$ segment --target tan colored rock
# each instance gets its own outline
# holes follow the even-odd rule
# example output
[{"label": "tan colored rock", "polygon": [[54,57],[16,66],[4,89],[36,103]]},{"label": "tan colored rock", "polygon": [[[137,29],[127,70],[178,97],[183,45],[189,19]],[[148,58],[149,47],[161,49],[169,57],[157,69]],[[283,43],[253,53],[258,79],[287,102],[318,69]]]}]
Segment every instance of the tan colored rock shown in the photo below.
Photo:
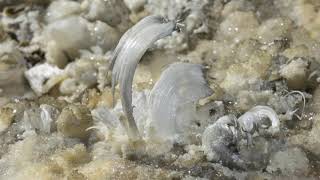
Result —
[{"label": "tan colored rock", "polygon": [[194,63],[202,63],[202,61],[206,59],[206,56],[210,56],[208,57],[212,58],[212,54],[213,52],[212,50],[214,42],[210,40],[201,40],[203,41],[199,41],[194,51],[190,51],[188,54],[188,59]]},{"label": "tan colored rock", "polygon": [[0,109],[0,133],[1,133],[7,129],[11,124],[13,120],[14,114],[14,110],[10,108],[5,108],[5,107]]},{"label": "tan colored rock", "polygon": [[70,105],[66,107],[62,110],[62,111],[58,118],[57,123],[57,128],[58,132],[62,133],[64,136],[69,137],[84,139],[88,138],[90,132],[85,130],[88,128],[92,126],[93,125],[92,118],[90,115],[90,112],[85,106],[81,105]]},{"label": "tan colored rock", "polygon": [[62,168],[67,170],[73,168],[73,167],[77,167],[83,164],[87,163],[91,160],[90,155],[87,151],[85,146],[82,144],[78,144],[74,146],[74,147],[63,150],[60,151],[53,155],[54,156],[50,159],[55,163]]},{"label": "tan colored rock", "polygon": [[315,39],[319,39],[320,37],[320,31],[319,33],[320,27],[320,22],[319,17],[320,19],[320,14],[318,11],[316,16],[317,17],[315,17],[313,22],[308,26],[307,27],[310,33],[310,36]]},{"label": "tan colored rock", "polygon": [[251,71],[254,72],[256,72],[259,77],[263,79],[265,79],[266,78],[268,74],[268,70],[271,65],[272,61],[272,57],[268,52],[260,50],[257,50],[252,54],[248,60],[248,66],[249,66]]},{"label": "tan colored rock", "polygon": [[138,11],[142,9],[143,9],[144,4],[146,3],[146,0],[124,0],[124,2],[128,8],[132,11]]},{"label": "tan colored rock", "polygon": [[258,104],[267,104],[267,103],[269,99],[272,95],[272,91],[266,90],[264,91],[239,91],[239,93],[237,99],[238,99],[237,104],[234,105],[239,109],[237,110],[239,110],[244,112],[248,110]]},{"label": "tan colored rock", "polygon": [[250,84],[258,81],[259,77],[250,73],[249,69],[243,65],[239,64],[233,64],[235,65],[231,65],[227,70],[225,78],[220,85],[227,93],[232,94],[237,94],[239,90],[244,89],[248,89]]},{"label": "tan colored rock", "polygon": [[245,11],[251,9],[249,10],[253,10],[254,8],[254,7],[251,2],[244,0],[238,0],[236,1],[231,1],[227,3],[224,7],[224,8],[221,13],[223,17],[224,16],[225,17],[232,13],[236,11]]},{"label": "tan colored rock", "polygon": [[233,64],[226,70],[226,74],[224,79],[220,85],[227,93],[235,95],[236,94],[241,90],[247,90],[249,89],[251,85],[259,83],[259,81],[266,78],[268,74],[268,70],[271,64],[272,59],[271,55],[264,51],[256,51],[249,57],[248,58],[247,62],[237,63]]},{"label": "tan colored rock", "polygon": [[309,52],[307,47],[304,45],[298,45],[300,46],[292,47],[291,47],[287,49],[281,53],[283,55],[289,59],[292,59],[296,57],[307,57],[309,56]]},{"label": "tan colored rock", "polygon": [[289,31],[292,27],[291,21],[287,19],[278,18],[274,18],[266,21],[261,25],[259,27],[257,31],[257,36],[260,42],[266,44],[270,43],[274,43],[274,40],[280,40],[287,37],[289,35]]},{"label": "tan colored rock", "polygon": [[289,138],[289,142],[294,145],[298,145],[301,146],[309,151],[313,153],[317,156],[320,156],[320,116],[319,111],[316,111],[317,115],[313,116],[310,120],[314,121],[313,122],[312,128],[310,132],[306,132],[293,136]]},{"label": "tan colored rock", "polygon": [[280,69],[280,75],[287,80],[288,87],[292,89],[302,89],[306,86],[305,85],[307,78],[307,72],[308,62],[300,58],[299,59],[293,60],[291,62]]},{"label": "tan colored rock", "polygon": [[22,53],[19,51],[17,47],[18,45],[15,41],[11,40],[6,40],[0,43],[0,96],[12,97],[13,96],[20,96],[24,94],[27,89],[25,85],[26,85],[26,82],[24,76],[24,72],[26,69],[26,63]]},{"label": "tan colored rock", "polygon": [[[110,88],[106,88],[101,94],[99,101],[97,105],[98,106],[107,106],[108,108],[112,108],[113,101],[111,89]],[[118,98],[119,100],[119,94],[116,90],[115,95],[115,101],[117,101]],[[116,104],[116,102],[114,103]]]},{"label": "tan colored rock", "polygon": [[237,61],[242,62],[247,62],[250,57],[255,53],[258,52],[257,49],[257,47],[261,46],[261,44],[258,40],[252,39],[247,40],[243,41],[238,44],[237,45],[235,49],[234,48],[235,53],[234,53],[237,60]]},{"label": "tan colored rock", "polygon": [[79,169],[79,173],[85,174],[88,180],[93,180],[116,179],[124,179],[122,180],[131,179],[170,179],[181,178],[182,176],[181,172],[165,169],[167,168],[154,168],[150,166],[141,165],[137,165],[136,163],[122,159],[117,158],[113,158],[112,160],[108,159],[106,160],[102,159],[98,159],[87,164]]},{"label": "tan colored rock", "polygon": [[318,40],[312,38],[310,34],[304,27],[300,27],[300,28],[295,29],[291,32],[292,42],[290,45],[291,47],[295,47],[301,45],[305,46],[308,48],[309,56],[314,57],[317,59],[319,59],[320,55],[320,44],[318,41]]},{"label": "tan colored rock", "polygon": [[[225,20],[221,23],[218,32],[218,38],[221,39],[225,38],[227,40],[233,40],[233,42],[240,42],[241,40],[248,39],[252,37],[256,34],[256,28],[257,28],[259,24],[255,16],[252,12],[247,12],[235,11],[227,16]],[[242,23],[245,22],[247,23]]]},{"label": "tan colored rock", "polygon": [[129,9],[128,9],[123,1],[115,0],[107,0],[109,1],[101,0],[83,0],[80,7],[86,11],[85,17],[91,21],[100,21],[104,22],[112,27],[116,27],[122,32],[132,25],[130,21],[129,20]]},{"label": "tan colored rock", "polygon": [[88,89],[84,94],[82,97],[82,101],[81,99],[82,104],[84,104],[90,109],[94,109],[98,103],[100,99],[100,93],[95,89]]}]

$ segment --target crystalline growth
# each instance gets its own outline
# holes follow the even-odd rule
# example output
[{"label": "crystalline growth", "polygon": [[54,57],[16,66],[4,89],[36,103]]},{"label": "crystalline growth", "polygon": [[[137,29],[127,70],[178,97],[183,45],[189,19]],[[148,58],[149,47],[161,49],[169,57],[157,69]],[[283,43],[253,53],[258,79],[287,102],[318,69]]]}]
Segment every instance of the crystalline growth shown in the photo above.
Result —
[{"label": "crystalline growth", "polygon": [[208,86],[203,76],[202,67],[201,65],[182,63],[176,63],[169,66],[162,74],[159,81],[155,85],[150,94],[150,110],[152,122],[157,135],[163,138],[172,139],[183,132],[188,132],[193,123],[191,122],[197,119],[196,114],[196,102],[201,98],[207,97],[212,94],[212,90]]},{"label": "crystalline growth", "polygon": [[63,74],[63,70],[62,70],[57,67],[47,63],[43,63],[45,64],[40,64],[33,67],[26,71],[25,72],[25,76],[27,80],[28,80],[31,87],[38,96],[39,94],[39,96],[47,92],[54,86],[56,82],[52,79],[51,81],[49,80],[55,76],[61,75]]}]

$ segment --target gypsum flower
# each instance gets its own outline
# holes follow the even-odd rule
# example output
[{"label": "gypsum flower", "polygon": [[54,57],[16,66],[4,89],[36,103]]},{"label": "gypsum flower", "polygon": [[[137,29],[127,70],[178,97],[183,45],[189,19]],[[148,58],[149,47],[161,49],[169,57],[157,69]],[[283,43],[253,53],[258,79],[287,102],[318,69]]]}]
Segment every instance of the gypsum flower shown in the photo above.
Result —
[{"label": "gypsum flower", "polygon": [[[156,15],[152,15],[146,17],[140,21],[127,31],[120,39],[113,53],[109,69],[110,70],[112,71],[116,63],[116,61],[120,52],[123,48],[127,41],[131,39],[139,33],[140,33],[142,29],[144,29],[149,26],[153,24],[159,23],[164,21],[164,18],[161,16]],[[115,102],[114,97],[115,87],[119,77],[116,77],[112,76],[112,87],[113,103],[113,107]]]},{"label": "gypsum flower", "polygon": [[119,54],[126,41],[132,36],[133,36],[138,33],[144,28],[150,24],[159,22],[159,20],[164,19],[160,16],[154,15],[150,15],[152,16],[148,16],[143,19],[136,24],[126,32],[123,35],[120,39],[118,43],[118,44],[113,52],[113,56],[111,60],[111,65],[110,63],[109,69],[112,70],[117,58],[117,57]]},{"label": "gypsum flower", "polygon": [[[152,90],[150,94],[150,109],[151,117],[158,135],[162,137],[174,137],[179,131],[183,131],[184,127],[189,124],[188,120],[182,118],[181,123],[177,116],[183,113],[191,113],[185,111],[189,111],[191,110],[181,109],[186,107],[185,104],[193,104],[200,99],[208,96],[212,94],[212,90],[208,87],[207,83],[203,75],[202,68],[204,68],[200,65],[184,63],[173,63],[162,73],[160,78],[155,85]],[[178,115],[178,110],[181,110]]]},{"label": "gypsum flower", "polygon": [[300,120],[302,120],[303,117],[306,104],[306,98],[303,92],[299,91],[292,91],[288,93],[284,96],[286,97],[293,94],[297,94],[301,95],[301,96],[303,100],[303,106],[301,112],[301,116],[300,116],[297,114],[295,113],[299,110],[297,109],[293,111],[292,110],[293,115],[294,115]]},{"label": "gypsum flower", "polygon": [[220,162],[225,165],[229,167],[233,166],[239,169],[245,169],[247,166],[246,162],[240,158],[241,157],[230,149],[230,146],[237,143],[237,134],[238,132],[236,118],[234,115],[227,115],[222,117],[221,117],[213,124],[207,127],[204,132],[202,136],[202,146],[208,160],[215,162]]},{"label": "gypsum flower", "polygon": [[276,112],[271,108],[267,106],[255,106],[247,112],[238,118],[238,121],[241,131],[246,134],[247,138],[248,145],[252,145],[252,134],[257,131],[259,127],[263,127],[262,122],[264,117],[268,117],[271,122],[271,126],[267,129],[269,133],[274,134],[280,131],[280,122]]},{"label": "gypsum flower", "polygon": [[151,45],[158,40],[165,37],[170,35],[176,28],[175,22],[171,21],[166,21],[163,17],[159,16],[148,16],[147,19],[133,27],[122,37],[119,43],[116,48],[112,62],[110,67],[112,70],[112,93],[114,98],[115,87],[118,81],[120,82],[120,89],[121,101],[124,112],[126,114],[127,118],[126,122],[122,124],[127,131],[129,138],[136,139],[140,137],[133,115],[132,98],[132,84],[134,73],[138,63],[144,54]]}]

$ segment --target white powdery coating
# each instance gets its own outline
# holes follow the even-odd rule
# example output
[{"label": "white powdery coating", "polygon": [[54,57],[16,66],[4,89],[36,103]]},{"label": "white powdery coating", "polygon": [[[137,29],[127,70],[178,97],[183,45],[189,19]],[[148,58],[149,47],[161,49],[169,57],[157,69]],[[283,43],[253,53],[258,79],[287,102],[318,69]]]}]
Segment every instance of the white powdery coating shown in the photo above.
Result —
[{"label": "white powdery coating", "polygon": [[244,167],[243,160],[241,160],[239,156],[232,152],[229,148],[230,144],[235,144],[237,135],[236,126],[236,117],[233,115],[227,115],[220,118],[213,124],[207,127],[203,134],[202,139],[202,146],[208,160],[216,162],[222,161],[222,163],[239,167]]},{"label": "white powdery coating", "polygon": [[47,80],[54,76],[59,75],[63,73],[63,70],[62,70],[55,66],[45,63],[43,64],[37,65],[25,72],[25,76],[26,78],[29,82],[31,87],[35,92],[39,96],[47,92],[48,92],[49,88],[45,86],[46,79]]},{"label": "white powdery coating", "polygon": [[[176,116],[185,117],[177,113],[179,109],[184,107],[188,104],[194,105],[196,101],[200,99],[208,96],[212,94],[212,90],[208,87],[207,83],[204,78],[201,65],[192,64],[184,63],[174,63],[167,68],[162,74],[159,81],[155,85],[152,90],[150,95],[150,99],[151,117],[158,135],[162,137],[173,138],[179,131],[183,131],[182,127],[183,128],[188,121],[180,121]],[[189,113],[184,111],[180,109],[180,113]]]},{"label": "white powdery coating", "polygon": [[254,130],[254,126],[260,124],[263,119],[263,117],[268,117],[271,122],[271,127],[269,127],[269,132],[272,134],[274,134],[280,131],[280,124],[279,119],[276,112],[271,108],[267,106],[255,106],[247,112],[238,118],[239,125],[248,132],[252,132],[250,131]]},{"label": "white powdery coating", "polygon": [[124,36],[120,41],[115,51],[113,61],[111,64],[112,72],[112,91],[114,95],[114,88],[118,81],[120,82],[120,92],[123,109],[128,119],[127,124],[122,125],[127,128],[127,131],[130,138],[135,138],[139,137],[138,130],[133,116],[132,99],[132,83],[136,67],[138,63],[144,54],[151,45],[159,39],[163,38],[169,35],[174,31],[175,27],[175,23],[171,21],[167,22],[162,17],[158,16],[152,16],[146,18],[152,18],[146,22],[143,21],[142,25],[138,23],[138,27],[134,27],[130,30]]}]

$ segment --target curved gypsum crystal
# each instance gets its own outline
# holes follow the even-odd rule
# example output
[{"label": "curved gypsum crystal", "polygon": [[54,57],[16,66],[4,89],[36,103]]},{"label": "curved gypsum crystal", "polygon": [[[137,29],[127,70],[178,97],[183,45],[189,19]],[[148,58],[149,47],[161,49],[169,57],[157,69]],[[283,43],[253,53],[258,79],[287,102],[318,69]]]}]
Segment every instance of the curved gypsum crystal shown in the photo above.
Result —
[{"label": "curved gypsum crystal", "polygon": [[[152,90],[150,94],[150,111],[152,120],[154,123],[155,129],[161,137],[172,137],[176,135],[179,131],[183,131],[182,126],[189,122],[187,121],[179,122],[177,117],[179,108],[184,108],[186,104],[191,103],[189,104],[193,105],[200,99],[208,96],[212,94],[212,90],[208,87],[207,83],[203,75],[203,66],[195,64],[183,63],[173,63],[162,73],[160,78],[155,85]],[[181,110],[183,111],[178,113],[185,113],[189,110]]]},{"label": "curved gypsum crystal", "polygon": [[120,39],[118,43],[118,44],[113,52],[111,63],[109,67],[110,70],[112,70],[118,55],[123,46],[127,40],[131,36],[132,36],[138,33],[144,28],[148,25],[153,23],[161,21],[162,17],[157,15],[150,15],[152,16],[148,16],[141,20],[131,28],[124,33]]},{"label": "curved gypsum crystal", "polygon": [[229,167],[235,167],[239,169],[246,169],[246,162],[229,147],[236,145],[237,141],[237,126],[236,117],[233,115],[227,115],[222,117],[221,117],[213,124],[207,127],[203,133],[202,138],[202,146],[208,160],[215,162],[220,162],[225,165]]},{"label": "curved gypsum crystal", "polygon": [[267,106],[255,106],[247,112],[238,118],[238,122],[242,132],[246,133],[248,144],[251,144],[252,142],[251,136],[257,129],[261,127],[263,122],[263,118],[266,117],[271,121],[271,124],[267,131],[271,134],[279,133],[280,129],[280,122],[276,112],[271,108]]},{"label": "curved gypsum crystal", "polygon": [[135,139],[139,138],[139,133],[133,116],[132,99],[132,84],[134,73],[138,63],[144,54],[151,45],[158,40],[167,36],[171,34],[176,28],[175,22],[171,21],[166,21],[163,17],[159,16],[150,16],[145,18],[139,23],[131,28],[121,39],[115,50],[113,59],[111,63],[112,75],[112,93],[114,98],[114,93],[116,84],[120,81],[120,89],[121,101],[124,113],[126,114],[127,118],[122,124],[127,131],[129,137]]}]

